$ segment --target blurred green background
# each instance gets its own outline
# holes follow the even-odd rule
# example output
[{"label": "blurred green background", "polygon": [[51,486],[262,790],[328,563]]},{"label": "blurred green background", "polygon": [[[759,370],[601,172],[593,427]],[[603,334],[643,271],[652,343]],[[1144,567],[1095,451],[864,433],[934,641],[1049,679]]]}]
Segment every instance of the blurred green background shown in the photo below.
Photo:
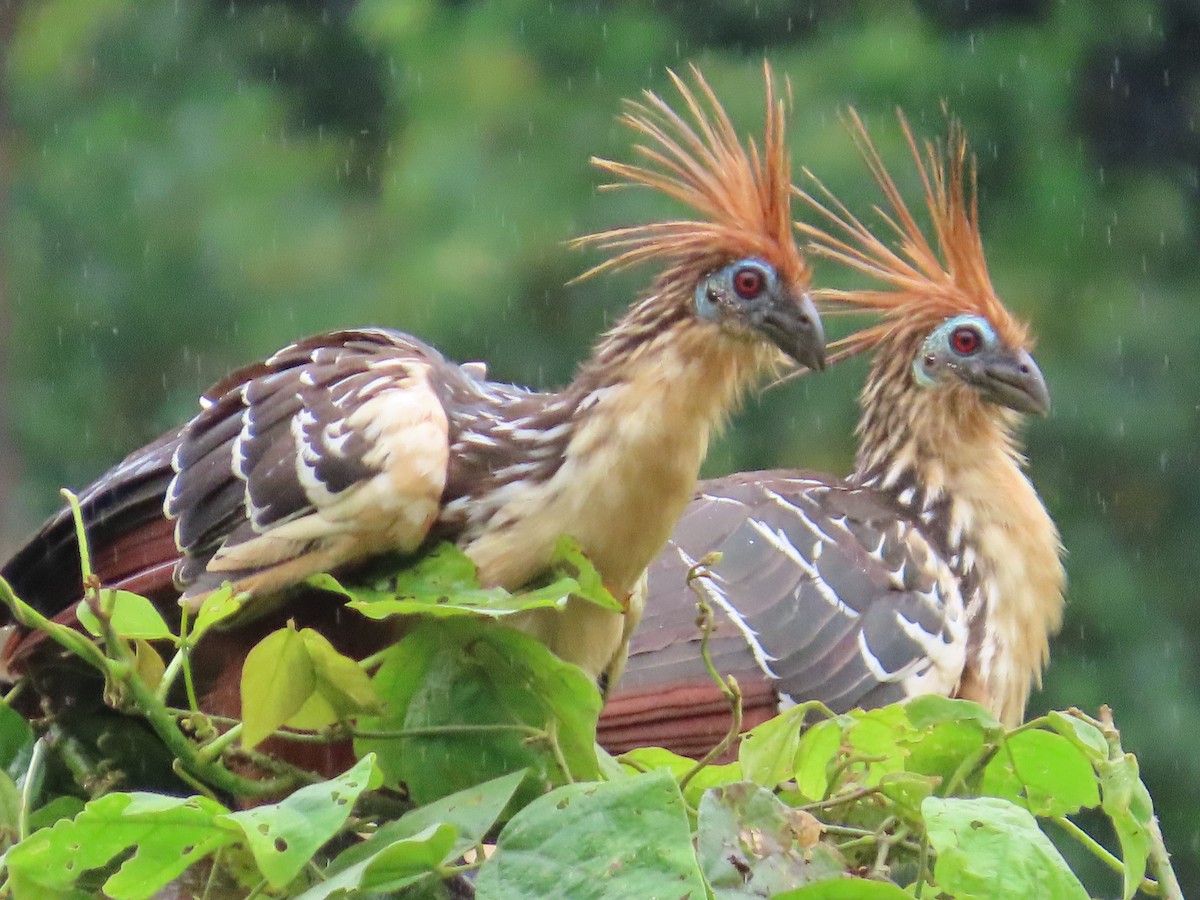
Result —
[{"label": "blurred green background", "polygon": [[[598,193],[589,154],[628,156],[629,136],[613,123],[621,99],[644,89],[669,90],[664,69],[699,63],[744,130],[759,127],[763,56],[793,85],[792,153],[862,213],[876,197],[837,118],[848,103],[860,108],[906,189],[916,188],[891,110],[901,105],[924,136],[943,133],[943,103],[964,120],[979,158],[982,225],[995,283],[1012,308],[1033,320],[1056,409],[1028,429],[1032,473],[1069,549],[1070,605],[1037,708],[1111,704],[1157,802],[1186,888],[1200,896],[1200,611],[1193,588],[1200,551],[1200,313],[1200,134],[1200,3],[1195,0],[810,0],[660,0],[651,4],[612,0],[342,0],[275,2],[176,0],[8,0],[0,6],[4,58],[0,342],[0,551],[11,550],[57,502],[57,487],[83,485],[128,451],[191,414],[197,393],[229,369],[307,333],[349,325],[382,324],[418,333],[456,359],[486,358],[495,377],[545,387],[566,382],[595,335],[637,292],[647,272],[563,286],[596,258],[565,247],[572,235],[674,213],[664,200],[641,192]],[[708,474],[780,464],[847,471],[861,361],[754,399],[709,457]],[[819,283],[840,283],[842,275],[818,265]]]}]

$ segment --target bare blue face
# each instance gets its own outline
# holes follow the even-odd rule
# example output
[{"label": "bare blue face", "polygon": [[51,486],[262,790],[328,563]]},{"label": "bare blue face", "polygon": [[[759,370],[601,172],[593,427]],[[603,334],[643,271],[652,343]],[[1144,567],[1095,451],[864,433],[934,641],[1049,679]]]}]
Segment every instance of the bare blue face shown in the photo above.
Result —
[{"label": "bare blue face", "polygon": [[985,318],[973,315],[961,315],[946,320],[929,334],[912,364],[915,382],[924,389],[961,381],[975,390],[983,400],[1021,412],[1043,415],[1049,411],[1050,401],[1048,390],[1040,370],[1030,354],[1022,348],[1011,348],[1005,345]]},{"label": "bare blue face", "polygon": [[801,365],[814,369],[824,369],[824,332],[818,312],[807,292],[792,290],[782,282],[773,266],[759,258],[746,258],[730,264],[706,276],[695,288],[695,303],[698,317],[719,325],[730,333],[753,336],[769,341]]}]

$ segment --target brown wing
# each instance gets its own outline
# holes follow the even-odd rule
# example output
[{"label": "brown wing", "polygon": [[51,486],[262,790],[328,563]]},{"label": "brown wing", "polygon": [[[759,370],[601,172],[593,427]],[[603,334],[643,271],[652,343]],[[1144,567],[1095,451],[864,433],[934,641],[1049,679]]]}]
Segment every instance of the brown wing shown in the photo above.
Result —
[{"label": "brown wing", "polygon": [[[179,556],[162,510],[163,497],[174,472],[170,463],[178,443],[180,431],[175,431],[136,451],[78,495],[91,549],[93,569],[106,585],[123,586],[152,595],[171,590],[171,572]],[[0,570],[21,598],[47,616],[56,616],[81,597],[80,558],[73,520],[66,507],[48,521]]]},{"label": "brown wing", "polygon": [[208,393],[203,411],[185,427],[173,460],[176,472],[165,497],[165,514],[175,521],[175,539],[183,555],[175,575],[185,599],[194,602],[225,581],[254,594],[270,593],[308,577],[381,552],[413,550],[423,541],[440,508],[449,452],[447,415],[439,391],[443,375],[460,373],[429,347],[405,335],[380,329],[321,335],[287,347],[263,363],[232,376]]},{"label": "brown wing", "polygon": [[[918,527],[883,496],[814,474],[759,471],[703,483],[665,551],[652,566],[645,618],[632,643],[624,677],[612,693],[600,724],[600,743],[615,751],[642,743],[666,745],[681,752],[702,752],[726,731],[730,719],[701,661],[695,611],[698,588],[714,611],[718,625],[709,649],[717,670],[737,676],[747,707],[758,720],[794,702],[819,699],[836,710],[884,704],[916,692],[952,691],[961,672],[966,633],[957,587]],[[724,555],[708,577],[686,585],[688,568],[715,549]]]}]

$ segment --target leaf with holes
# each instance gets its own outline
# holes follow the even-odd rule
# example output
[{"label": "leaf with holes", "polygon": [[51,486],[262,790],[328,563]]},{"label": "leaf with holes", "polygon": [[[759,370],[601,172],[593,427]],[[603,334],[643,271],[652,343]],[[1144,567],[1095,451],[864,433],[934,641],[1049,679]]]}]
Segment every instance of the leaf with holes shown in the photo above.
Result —
[{"label": "leaf with holes", "polygon": [[[389,781],[405,783],[417,804],[425,803],[502,774],[526,768],[532,769],[545,787],[568,780],[559,763],[565,763],[573,779],[590,779],[599,776],[595,749],[595,725],[600,706],[599,690],[581,670],[559,659],[541,643],[525,635],[478,620],[461,618],[422,622],[388,651],[372,682],[385,707],[385,715],[360,719],[358,728],[369,735],[356,741],[358,752],[376,752]],[[421,734],[400,734],[417,729]]]},{"label": "leaf with holes", "polygon": [[11,849],[5,857],[14,896],[57,896],[70,890],[85,873],[104,867],[129,850],[134,851],[104,883],[104,894],[117,900],[141,900],[153,895],[198,860],[235,841],[235,836],[213,820],[227,810],[219,804],[205,797],[177,798],[147,793],[113,793],[90,802],[73,820],[61,820],[52,827],[39,831]]},{"label": "leaf with holes", "polygon": [[990,761],[984,771],[981,788],[986,795],[1005,798],[1026,807],[1037,816],[1055,816],[1071,814],[1100,804],[1096,775],[1090,762],[1081,750],[1068,739],[1054,732],[1032,729],[1010,735],[1000,750]]},{"label": "leaf with holes", "polygon": [[1087,900],[1088,895],[1030,813],[1005,800],[994,798],[968,799],[944,799],[930,796],[922,804],[930,845],[938,852],[934,873],[938,888],[955,896],[970,896],[979,900],[1004,900],[1015,897],[1036,897],[1042,900]]},{"label": "leaf with holes", "polygon": [[279,802],[221,816],[219,821],[239,829],[262,874],[273,888],[283,888],[294,879],[318,850],[343,828],[359,796],[365,791],[377,788],[383,780],[373,756],[367,756],[341,776],[323,783],[305,786]]},{"label": "leaf with holes", "polygon": [[254,747],[300,711],[316,689],[316,674],[303,639],[290,621],[287,626],[268,635],[250,650],[243,665],[241,681],[241,694],[243,723],[242,744],[247,748]]},{"label": "leaf with holes", "polygon": [[532,897],[688,897],[699,900],[707,895],[692,843],[686,808],[676,782],[668,772],[656,771],[618,782],[570,784],[543,795],[516,814],[500,833],[494,855],[481,867],[476,885],[478,900],[522,900]]},{"label": "leaf with holes", "polygon": [[[111,604],[111,624],[116,634],[129,639],[159,640],[175,638],[162,616],[149,599],[129,591],[102,589],[102,604]],[[79,622],[93,636],[101,636],[101,623],[86,601],[80,601],[76,611]]]},{"label": "leaf with holes", "polygon": [[812,814],[786,806],[771,791],[747,782],[709,789],[700,801],[696,843],[701,866],[717,900],[772,896],[777,892],[813,881],[841,876],[846,866],[831,847],[819,846],[822,824]]}]

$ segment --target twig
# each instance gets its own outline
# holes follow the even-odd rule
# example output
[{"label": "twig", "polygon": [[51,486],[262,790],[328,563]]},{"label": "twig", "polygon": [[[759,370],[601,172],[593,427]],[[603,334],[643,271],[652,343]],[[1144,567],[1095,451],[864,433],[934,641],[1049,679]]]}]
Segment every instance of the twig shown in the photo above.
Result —
[{"label": "twig", "polygon": [[353,730],[354,737],[372,740],[395,740],[414,737],[431,737],[464,734],[478,734],[516,732],[524,733],[534,739],[546,739],[547,732],[534,726],[513,723],[511,724],[450,724],[438,726],[428,726],[389,730]]},{"label": "twig", "polygon": [[[1118,875],[1125,876],[1125,866],[1123,862],[1076,824],[1065,816],[1055,816],[1050,819],[1076,840],[1083,845],[1106,866]],[[1152,895],[1157,895],[1159,891],[1159,884],[1151,879],[1144,878],[1138,889]]]},{"label": "twig", "polygon": [[700,578],[711,578],[710,567],[720,561],[721,553],[715,552],[706,555],[689,570],[686,583],[697,595],[697,624],[701,630],[701,640],[700,653],[702,661],[711,679],[720,689],[731,706],[731,724],[721,741],[708,752],[679,780],[681,792],[695,776],[726,752],[741,733],[743,718],[743,696],[736,678],[732,675],[723,677],[712,661],[709,644],[715,625],[713,611],[697,584]]},{"label": "twig", "polygon": [[796,807],[796,809],[803,811],[809,811],[834,808],[867,797],[882,793],[880,786],[871,786],[857,789],[848,793],[839,795],[832,795],[824,799]]},{"label": "twig", "polygon": [[889,758],[885,755],[874,756],[863,754],[852,754],[847,756],[838,763],[828,777],[828,781],[826,791],[822,799],[827,800],[831,799],[833,790],[843,773],[853,765],[864,763],[868,764],[885,761]]},{"label": "twig", "polygon": [[44,764],[47,748],[46,738],[42,737],[35,742],[22,786],[18,816],[18,840],[23,841],[29,837],[29,818],[34,800],[40,789],[42,777],[42,769]]},{"label": "twig", "polygon": [[[1184,896],[1170,861],[1170,855],[1165,845],[1157,816],[1152,809],[1147,828],[1150,844],[1147,860],[1148,868],[1154,875],[1157,886],[1157,893],[1168,900],[1183,900]],[[1100,731],[1108,744],[1110,760],[1125,756],[1120,741],[1120,734],[1115,725],[1110,707],[1102,705],[1096,719],[1076,708],[1068,709],[1068,714],[1087,722]]]},{"label": "twig", "polygon": [[921,900],[924,888],[926,884],[929,873],[928,861],[929,853],[929,842],[927,832],[923,831],[918,852],[918,873],[914,893],[915,900]]}]

